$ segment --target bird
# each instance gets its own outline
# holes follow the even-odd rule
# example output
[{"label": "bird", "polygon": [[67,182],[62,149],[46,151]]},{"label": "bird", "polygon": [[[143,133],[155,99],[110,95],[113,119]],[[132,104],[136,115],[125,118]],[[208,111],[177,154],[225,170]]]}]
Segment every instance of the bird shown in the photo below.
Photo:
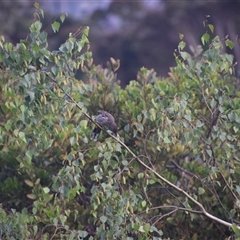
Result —
[{"label": "bird", "polygon": [[[110,130],[116,137],[117,135],[117,125],[114,118],[109,112],[101,110],[98,111],[99,115],[98,114],[95,120],[97,124],[98,123],[104,130]],[[101,131],[101,129],[100,128],[96,126],[93,131],[91,135],[91,140],[92,140],[96,141]]]}]

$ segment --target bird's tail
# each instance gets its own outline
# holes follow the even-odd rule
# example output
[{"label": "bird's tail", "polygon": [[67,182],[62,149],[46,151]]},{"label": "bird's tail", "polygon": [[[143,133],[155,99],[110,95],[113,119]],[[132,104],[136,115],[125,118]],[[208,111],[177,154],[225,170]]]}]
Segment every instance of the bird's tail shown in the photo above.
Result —
[{"label": "bird's tail", "polygon": [[97,141],[97,139],[101,131],[101,129],[97,127],[95,127],[91,135],[91,140]]}]

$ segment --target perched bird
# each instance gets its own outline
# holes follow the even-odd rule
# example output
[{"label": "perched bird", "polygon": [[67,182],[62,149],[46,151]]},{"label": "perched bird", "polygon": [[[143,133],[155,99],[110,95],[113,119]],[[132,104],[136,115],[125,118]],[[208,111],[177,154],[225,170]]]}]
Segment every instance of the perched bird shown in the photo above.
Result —
[{"label": "perched bird", "polygon": [[[100,125],[101,125],[104,130],[110,130],[116,137],[117,135],[117,125],[113,116],[109,113],[106,111],[100,110],[98,111],[99,115],[96,117],[95,121]],[[92,140],[96,141],[101,131],[102,130],[98,127],[95,127],[92,133],[91,138]]]}]

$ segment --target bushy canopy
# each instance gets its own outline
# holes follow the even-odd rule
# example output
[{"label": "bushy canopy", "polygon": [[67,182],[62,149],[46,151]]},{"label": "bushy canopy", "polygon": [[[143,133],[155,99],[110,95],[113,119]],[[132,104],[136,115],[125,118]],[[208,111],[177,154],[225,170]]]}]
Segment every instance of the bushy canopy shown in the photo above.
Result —
[{"label": "bushy canopy", "polygon": [[[240,102],[238,88],[238,81],[233,75],[234,60],[232,55],[220,53],[223,45],[233,48],[233,42],[228,39],[221,39],[217,36],[209,37],[215,28],[210,24],[202,39],[205,51],[195,48],[191,54],[184,51],[185,43],[182,39],[175,54],[176,66],[170,69],[169,78],[160,79],[153,70],[141,68],[135,81],[131,81],[124,90],[120,87],[116,72],[120,62],[110,58],[107,69],[94,65],[88,38],[88,27],[83,27],[74,33],[70,33],[68,39],[55,51],[48,51],[47,32],[42,29],[41,17],[43,13],[36,4],[35,22],[30,26],[28,38],[14,45],[0,38],[0,122],[0,230],[0,239],[181,239],[211,239],[212,235],[224,240],[239,235],[240,186],[239,147]],[[118,126],[118,138],[107,132],[102,133],[98,142],[91,141],[90,136],[95,123],[94,118],[100,108],[106,110],[114,116]],[[51,24],[56,35],[65,18],[63,14],[60,19]],[[84,81],[75,76],[83,76]]]}]

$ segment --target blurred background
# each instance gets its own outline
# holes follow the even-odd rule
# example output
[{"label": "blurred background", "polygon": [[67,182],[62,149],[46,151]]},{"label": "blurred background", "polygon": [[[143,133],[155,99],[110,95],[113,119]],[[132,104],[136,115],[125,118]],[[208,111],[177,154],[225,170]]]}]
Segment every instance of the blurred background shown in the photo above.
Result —
[{"label": "blurred background", "polygon": [[[169,68],[176,65],[173,54],[179,43],[179,34],[184,34],[184,40],[191,49],[186,49],[189,51],[196,49],[201,42],[201,36],[206,32],[210,33],[210,30],[205,27],[203,23],[207,18],[208,23],[213,24],[215,28],[213,36],[218,35],[223,42],[227,35],[235,43],[235,47],[231,52],[228,48],[222,50],[235,55],[235,61],[240,63],[240,47],[239,41],[240,29],[240,1],[234,0],[219,1],[217,0],[189,0],[185,1],[157,0],[76,0],[46,0],[44,1],[38,1],[45,14],[43,29],[49,33],[49,50],[58,49],[61,43],[65,41],[70,31],[74,33],[82,26],[90,26],[90,40],[93,57],[95,64],[100,64],[104,67],[110,57],[120,59],[121,65],[118,71],[118,77],[121,81],[121,85],[124,86],[131,80],[136,78],[137,71],[143,66],[150,69],[153,68],[160,76],[164,77],[168,76]],[[6,40],[16,44],[19,40],[27,37],[29,25],[34,21],[33,15],[34,11],[34,1],[30,0],[9,0],[0,2],[0,35],[4,35]],[[58,18],[61,13],[66,13],[68,16],[58,34],[54,34],[51,29],[51,23]],[[240,76],[240,64],[237,64],[235,75]]]}]

